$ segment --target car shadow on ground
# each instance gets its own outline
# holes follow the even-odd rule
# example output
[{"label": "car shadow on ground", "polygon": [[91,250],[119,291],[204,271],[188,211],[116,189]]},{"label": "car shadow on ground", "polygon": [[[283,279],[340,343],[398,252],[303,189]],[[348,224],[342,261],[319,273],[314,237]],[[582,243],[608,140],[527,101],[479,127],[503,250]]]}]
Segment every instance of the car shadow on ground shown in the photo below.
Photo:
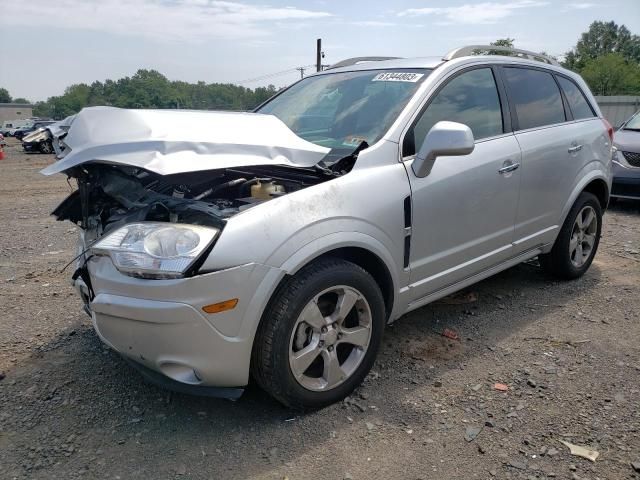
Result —
[{"label": "car shadow on ground", "polygon": [[617,213],[623,213],[640,214],[640,200],[628,199],[615,199],[615,202],[612,198],[612,204],[611,202],[607,209]]},{"label": "car shadow on ground", "polygon": [[[599,284],[601,272],[595,264],[584,278],[571,282],[557,282],[547,277],[534,262],[517,266],[471,287],[478,301],[454,305],[436,303],[407,314],[387,329],[379,357],[371,374],[359,390],[367,395],[354,396],[354,404],[342,402],[317,412],[303,413],[287,410],[251,384],[240,401],[232,401],[172,393],[144,382],[142,377],[116,354],[101,344],[87,319],[79,320],[77,326],[66,331],[10,370],[0,386],[5,404],[19,405],[4,428],[10,441],[5,441],[7,461],[36,439],[46,445],[53,439],[75,434],[80,440],[73,453],[52,450],[40,473],[47,475],[56,462],[88,469],[87,473],[105,466],[99,462],[107,460],[111,474],[129,478],[141,473],[143,457],[148,478],[166,478],[175,474],[175,468],[216,474],[221,478],[242,478],[267,473],[303,455],[322,448],[334,436],[353,427],[347,416],[357,423],[367,418],[413,418],[425,415],[409,401],[418,390],[438,384],[448,371],[463,368],[507,337],[515,335],[555,308],[575,301],[573,290],[578,286],[584,296]],[[14,418],[27,403],[35,413],[26,418]],[[459,334],[460,342],[441,335],[445,327]],[[540,300],[553,297],[553,304]],[[73,431],[64,429],[73,424]]]}]

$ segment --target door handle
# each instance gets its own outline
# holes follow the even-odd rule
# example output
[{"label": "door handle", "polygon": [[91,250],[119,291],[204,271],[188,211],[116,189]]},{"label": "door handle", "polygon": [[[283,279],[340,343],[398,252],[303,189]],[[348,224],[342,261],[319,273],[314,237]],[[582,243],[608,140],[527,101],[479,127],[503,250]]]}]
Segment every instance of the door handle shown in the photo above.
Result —
[{"label": "door handle", "polygon": [[568,149],[568,153],[575,153],[581,150],[584,147],[581,145],[574,145]]},{"label": "door handle", "polygon": [[500,174],[510,173],[510,172],[514,171],[519,168],[520,164],[518,163],[514,163],[505,166],[499,169],[498,172]]}]

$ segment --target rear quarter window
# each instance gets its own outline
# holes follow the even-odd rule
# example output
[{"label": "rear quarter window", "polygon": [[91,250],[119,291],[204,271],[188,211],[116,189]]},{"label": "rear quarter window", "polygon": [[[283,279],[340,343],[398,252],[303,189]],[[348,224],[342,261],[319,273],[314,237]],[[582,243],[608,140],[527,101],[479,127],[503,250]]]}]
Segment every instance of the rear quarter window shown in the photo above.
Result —
[{"label": "rear quarter window", "polygon": [[557,76],[558,81],[566,97],[574,119],[583,119],[595,117],[595,114],[583,93],[574,82],[564,77]]},{"label": "rear quarter window", "polygon": [[504,69],[506,82],[509,90],[510,101],[514,105],[520,130],[561,123],[566,121],[563,103],[559,88],[551,73],[539,70],[517,67],[508,67]]}]

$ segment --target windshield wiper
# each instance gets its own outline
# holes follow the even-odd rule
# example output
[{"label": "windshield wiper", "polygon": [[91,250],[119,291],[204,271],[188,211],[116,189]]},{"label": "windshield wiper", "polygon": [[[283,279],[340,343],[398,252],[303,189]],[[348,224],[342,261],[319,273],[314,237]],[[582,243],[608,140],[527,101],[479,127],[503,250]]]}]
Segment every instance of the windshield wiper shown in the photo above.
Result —
[{"label": "windshield wiper", "polygon": [[330,176],[339,176],[349,172],[355,163],[360,152],[361,151],[369,147],[368,143],[363,140],[356,148],[345,156],[341,156],[336,161],[328,161],[327,158],[338,151],[344,149],[334,149],[330,151],[328,155],[314,166],[319,171]]},{"label": "windshield wiper", "polygon": [[635,131],[639,131],[640,133],[640,128],[633,128],[627,127],[623,127],[623,130]]}]

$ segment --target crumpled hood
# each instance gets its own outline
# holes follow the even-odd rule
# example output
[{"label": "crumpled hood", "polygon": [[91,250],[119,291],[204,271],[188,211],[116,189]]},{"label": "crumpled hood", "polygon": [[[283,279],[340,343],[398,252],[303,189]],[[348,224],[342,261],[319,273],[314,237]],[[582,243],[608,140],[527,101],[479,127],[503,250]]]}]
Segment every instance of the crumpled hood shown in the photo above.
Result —
[{"label": "crumpled hood", "polygon": [[53,136],[57,138],[62,137],[69,131],[70,127],[74,120],[77,115],[71,115],[62,120],[47,126],[46,129],[50,131]]},{"label": "crumpled hood", "polygon": [[301,167],[309,167],[318,163],[330,150],[300,138],[275,116],[254,113],[172,110],[133,110],[110,107],[91,107],[84,109],[73,118],[67,119],[71,125],[63,141],[66,147],[60,155],[62,159],[40,171],[45,175],[58,173],[89,162],[94,162],[139,167],[162,175],[255,165],[285,165]]}]

